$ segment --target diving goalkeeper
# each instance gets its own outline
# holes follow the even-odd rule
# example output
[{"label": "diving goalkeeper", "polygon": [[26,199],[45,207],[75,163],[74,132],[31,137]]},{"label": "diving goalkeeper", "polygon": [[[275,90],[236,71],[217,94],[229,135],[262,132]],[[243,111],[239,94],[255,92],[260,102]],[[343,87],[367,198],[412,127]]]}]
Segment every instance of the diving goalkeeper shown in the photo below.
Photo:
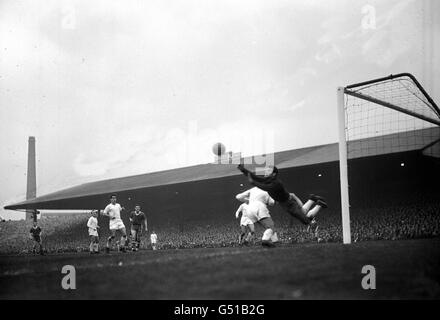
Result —
[{"label": "diving goalkeeper", "polygon": [[243,164],[239,164],[238,168],[242,173],[248,177],[250,183],[259,188],[265,191],[267,191],[271,198],[272,198],[281,205],[280,206],[292,216],[296,218],[304,224],[309,226],[312,231],[316,233],[318,227],[315,218],[319,211],[323,208],[327,208],[327,204],[322,197],[315,195],[310,195],[308,200],[304,205],[301,201],[294,193],[289,193],[285,188],[283,184],[278,177],[278,169],[275,167],[268,167],[264,176],[259,176],[245,168]]}]

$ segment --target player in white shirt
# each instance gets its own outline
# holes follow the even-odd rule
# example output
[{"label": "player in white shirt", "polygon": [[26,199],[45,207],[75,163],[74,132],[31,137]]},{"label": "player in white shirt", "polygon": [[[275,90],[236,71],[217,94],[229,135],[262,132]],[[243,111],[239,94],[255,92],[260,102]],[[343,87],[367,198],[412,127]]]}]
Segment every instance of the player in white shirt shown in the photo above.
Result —
[{"label": "player in white shirt", "polygon": [[247,244],[255,233],[255,228],[254,224],[247,214],[248,214],[249,208],[248,202],[246,199],[244,204],[243,202],[239,207],[235,214],[237,219],[239,218],[241,213],[240,225],[241,231],[241,232],[239,236],[239,244]]},{"label": "player in white shirt", "polygon": [[153,250],[156,250],[157,240],[157,236],[155,232],[156,231],[152,231],[151,236],[150,234],[150,239],[151,245]]},{"label": "player in white shirt", "polygon": [[262,241],[262,246],[273,246],[278,240],[277,234],[274,230],[274,223],[271,217],[269,210],[267,206],[272,206],[276,203],[269,195],[266,191],[262,190],[257,187],[255,187],[237,195],[236,199],[242,202],[247,201],[249,202],[248,209],[247,207],[246,215],[253,223],[257,223],[257,222],[263,226],[265,230],[263,234]]},{"label": "player in white shirt", "polygon": [[110,242],[114,239],[116,235],[116,231],[120,231],[122,235],[120,242],[120,247],[121,251],[126,252],[126,247],[127,239],[126,230],[125,226],[121,218],[121,211],[125,209],[120,204],[116,202],[117,200],[116,195],[111,195],[110,198],[111,203],[106,206],[103,213],[106,216],[110,217],[109,223],[109,227],[111,234],[107,241],[106,246],[106,252],[108,253],[110,250]]},{"label": "player in white shirt", "polygon": [[99,229],[97,217],[97,210],[93,210],[91,213],[91,217],[89,219],[87,223],[88,231],[90,238],[91,241],[89,246],[91,255],[92,254],[96,253],[99,253],[99,242],[98,229]]}]

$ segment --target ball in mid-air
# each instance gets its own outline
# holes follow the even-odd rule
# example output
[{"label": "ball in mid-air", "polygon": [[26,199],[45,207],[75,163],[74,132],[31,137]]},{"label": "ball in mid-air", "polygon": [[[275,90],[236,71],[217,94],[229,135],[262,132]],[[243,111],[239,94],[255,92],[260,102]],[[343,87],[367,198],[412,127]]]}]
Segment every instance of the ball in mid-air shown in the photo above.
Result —
[{"label": "ball in mid-air", "polygon": [[215,155],[220,156],[224,154],[226,150],[225,144],[218,142],[213,145],[212,150]]}]

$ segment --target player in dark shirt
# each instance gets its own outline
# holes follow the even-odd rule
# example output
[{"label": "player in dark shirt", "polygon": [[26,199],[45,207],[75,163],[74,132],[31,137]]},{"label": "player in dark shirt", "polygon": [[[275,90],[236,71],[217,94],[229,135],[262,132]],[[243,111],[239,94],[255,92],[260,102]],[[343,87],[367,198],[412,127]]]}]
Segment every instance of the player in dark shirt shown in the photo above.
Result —
[{"label": "player in dark shirt", "polygon": [[148,229],[147,220],[145,215],[141,210],[140,212],[140,207],[141,206],[137,205],[135,207],[135,211],[132,211],[129,218],[131,223],[131,243],[132,251],[136,251],[139,249],[140,243],[140,236],[142,232],[142,227],[143,225],[145,229],[145,233]]},{"label": "player in dark shirt", "polygon": [[30,230],[30,239],[33,240],[33,253],[36,253],[36,248],[38,245],[39,249],[39,253],[42,255],[44,254],[42,244],[42,229],[38,226],[37,221],[34,221],[33,226]]},{"label": "player in dark shirt", "polygon": [[284,210],[304,224],[308,225],[316,234],[317,226],[315,217],[321,208],[328,208],[324,198],[312,194],[304,205],[301,201],[294,193],[289,193],[285,188],[278,176],[278,170],[275,166],[268,169],[264,177],[263,176],[259,176],[245,168],[243,164],[239,164],[238,168],[242,173],[248,177],[250,183],[259,188],[269,193],[270,196],[283,207]]}]

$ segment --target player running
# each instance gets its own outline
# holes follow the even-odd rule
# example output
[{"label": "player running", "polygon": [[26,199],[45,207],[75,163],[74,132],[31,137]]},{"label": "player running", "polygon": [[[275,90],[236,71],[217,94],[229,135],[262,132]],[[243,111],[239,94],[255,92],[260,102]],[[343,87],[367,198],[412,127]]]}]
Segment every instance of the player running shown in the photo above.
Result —
[{"label": "player running", "polygon": [[245,168],[243,164],[239,164],[238,168],[242,173],[248,177],[250,183],[259,188],[268,192],[268,193],[275,201],[279,203],[284,210],[304,224],[309,226],[309,229],[313,231],[316,235],[318,228],[315,217],[322,208],[327,208],[327,204],[322,196],[310,195],[309,199],[304,205],[301,201],[294,193],[289,193],[285,188],[283,184],[278,177],[278,170],[275,166],[273,167],[267,168],[266,173],[264,177],[258,176]]},{"label": "player running", "polygon": [[44,255],[44,253],[42,243],[42,229],[38,226],[37,221],[34,221],[33,224],[32,228],[30,229],[30,233],[29,235],[31,240],[33,240],[33,248],[32,250],[33,254],[36,254],[36,248],[38,245],[39,249],[39,253],[40,255]]},{"label": "player running", "polygon": [[122,235],[120,242],[120,250],[125,253],[126,249],[126,244],[127,240],[126,229],[124,224],[121,218],[121,211],[125,209],[120,204],[116,202],[117,200],[116,195],[111,195],[110,198],[111,203],[106,206],[103,213],[106,216],[110,217],[109,223],[109,227],[111,234],[107,241],[106,246],[106,252],[109,253],[110,251],[110,242],[114,239],[116,235],[116,231],[120,231]]},{"label": "player running", "polygon": [[257,187],[255,187],[237,195],[236,199],[240,201],[248,201],[249,203],[246,212],[246,216],[254,223],[258,223],[263,226],[265,230],[263,234],[262,241],[262,246],[273,246],[278,240],[277,234],[274,231],[274,223],[270,215],[269,210],[267,206],[273,206],[276,202],[270,197],[269,193]]},{"label": "player running", "polygon": [[131,245],[132,251],[136,251],[139,249],[140,245],[140,238],[142,231],[142,227],[144,224],[144,229],[146,233],[148,230],[147,220],[145,214],[141,211],[140,210],[140,206],[136,204],[135,209],[135,211],[130,212],[130,218],[131,226],[130,231],[131,229]]},{"label": "player running", "polygon": [[239,218],[241,213],[240,226],[241,232],[239,236],[239,244],[247,244],[255,233],[255,228],[254,224],[247,215],[249,201],[245,199],[245,203],[242,203],[239,207],[235,214],[237,219]]},{"label": "player running", "polygon": [[98,215],[98,211],[94,209],[91,213],[91,216],[88,221],[87,224],[89,236],[91,241],[89,246],[90,252],[90,254],[99,254],[99,240],[98,229],[99,229],[97,217]]}]

